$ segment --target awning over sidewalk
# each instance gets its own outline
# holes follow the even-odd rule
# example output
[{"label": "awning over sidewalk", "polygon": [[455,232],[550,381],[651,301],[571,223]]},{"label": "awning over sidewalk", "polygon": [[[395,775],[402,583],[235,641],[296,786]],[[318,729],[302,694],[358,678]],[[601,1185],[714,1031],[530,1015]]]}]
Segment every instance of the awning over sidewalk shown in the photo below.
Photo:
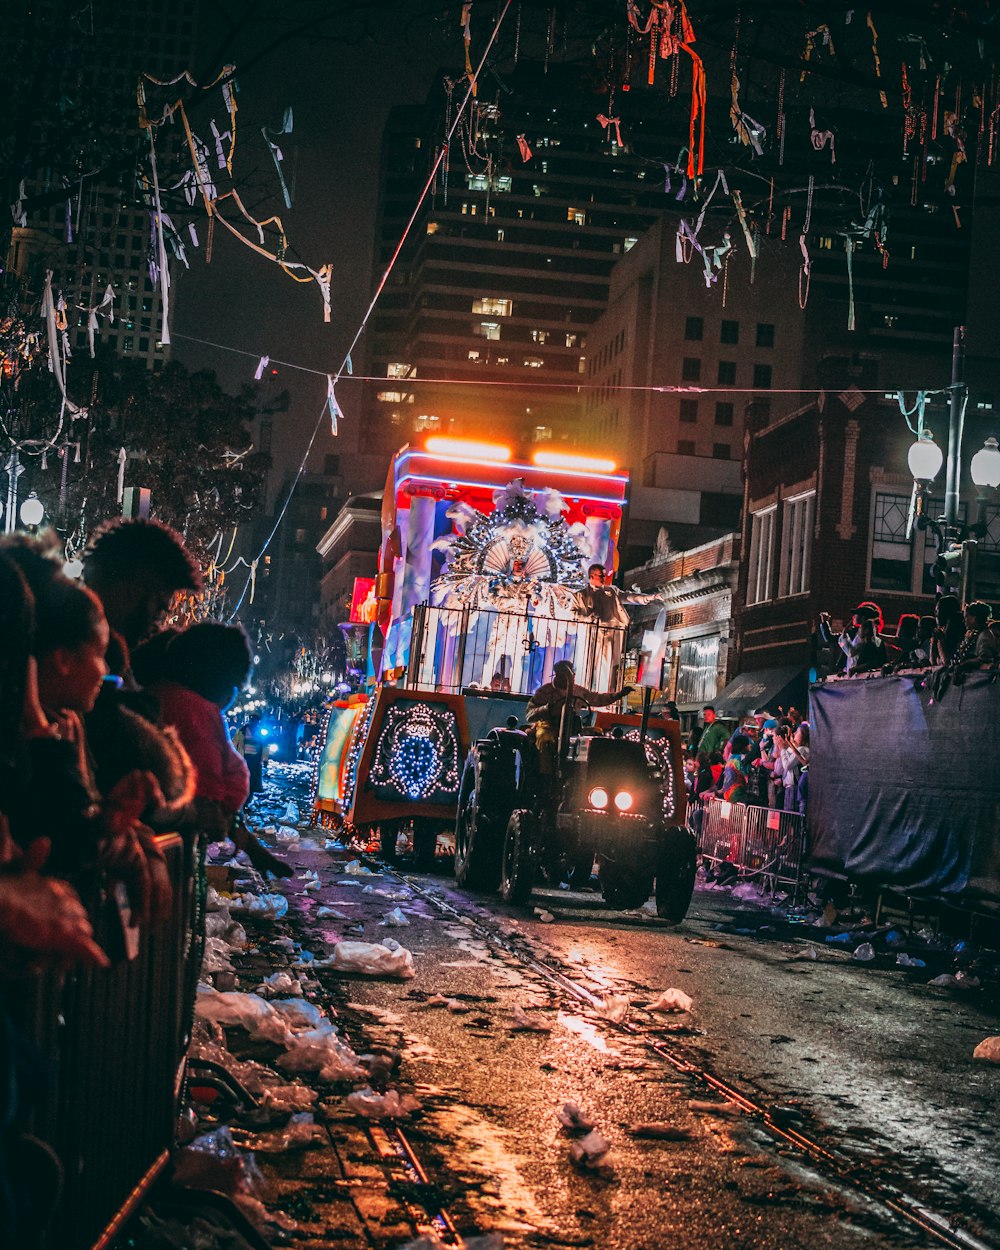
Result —
[{"label": "awning over sidewalk", "polygon": [[734,678],[714,700],[714,705],[719,716],[737,719],[764,707],[776,712],[779,706],[785,709],[793,705],[805,714],[807,698],[807,672],[802,666],[792,665],[749,671]]}]

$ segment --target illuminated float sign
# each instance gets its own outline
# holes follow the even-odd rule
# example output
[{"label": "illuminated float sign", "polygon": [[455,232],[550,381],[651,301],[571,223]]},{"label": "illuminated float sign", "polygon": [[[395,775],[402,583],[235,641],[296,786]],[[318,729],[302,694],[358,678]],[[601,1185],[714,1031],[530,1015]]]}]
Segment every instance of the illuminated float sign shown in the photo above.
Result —
[{"label": "illuminated float sign", "polygon": [[[541,518],[557,518],[574,543],[572,576],[565,576],[565,560],[541,581],[560,583],[569,595],[584,584],[587,566],[595,561],[611,572],[617,567],[617,543],[630,480],[609,459],[538,449],[527,461],[514,460],[510,446],[433,436],[424,447],[405,447],[395,456],[387,478],[383,511],[383,539],[377,588],[379,622],[385,635],[381,676],[410,674],[410,684],[439,689],[441,683],[411,669],[410,648],[414,613],[422,604],[440,608],[442,585],[456,571],[448,566],[452,547],[473,536],[470,526],[477,515],[478,531],[517,496]],[[533,555],[537,564],[556,529],[551,524],[521,561],[515,547],[538,526],[527,510],[524,515],[510,516],[505,537],[512,558],[507,563],[517,576]],[[556,616],[536,603],[533,609],[538,615]],[[425,656],[425,666],[437,663]]]}]

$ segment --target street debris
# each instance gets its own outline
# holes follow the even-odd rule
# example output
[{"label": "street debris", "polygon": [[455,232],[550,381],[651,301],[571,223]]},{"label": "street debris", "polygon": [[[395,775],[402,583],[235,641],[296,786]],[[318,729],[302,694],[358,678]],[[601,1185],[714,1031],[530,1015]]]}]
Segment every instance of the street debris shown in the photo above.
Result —
[{"label": "street debris", "polygon": [[443,1241],[435,1234],[423,1235],[401,1247],[400,1250],[503,1250],[503,1235],[497,1232],[466,1238],[460,1236],[455,1240]]},{"label": "street debris", "polygon": [[553,1027],[540,1017],[529,1014],[516,1004],[512,1007],[510,1028],[514,1031],[524,1031],[542,1033],[550,1033]]},{"label": "street debris", "polygon": [[692,1134],[690,1130],[677,1127],[671,1124],[658,1122],[632,1124],[627,1130],[631,1136],[640,1139],[677,1142],[691,1140]]},{"label": "street debris", "polygon": [[662,992],[656,1000],[647,1006],[647,1010],[652,1012],[669,1013],[690,1013],[693,1009],[693,999],[682,990],[675,988],[668,988]]},{"label": "street debris", "polygon": [[974,1059],[991,1063],[1000,1064],[1000,1036],[993,1035],[986,1038],[977,1045],[973,1053]]},{"label": "street debris", "polygon": [[408,979],[416,975],[411,952],[387,937],[382,943],[369,943],[353,941],[345,941],[335,944],[329,966],[340,973],[355,973],[369,976]]},{"label": "street debris", "polygon": [[605,995],[602,1006],[596,1009],[598,1015],[616,1024],[624,1023],[628,1016],[630,1005],[630,1000],[627,996]]},{"label": "street debris", "polygon": [[377,1094],[369,1085],[350,1093],[345,1100],[347,1107],[354,1112],[370,1119],[394,1119],[407,1118],[422,1109],[422,1105],[414,1096],[407,1094],[401,1096],[397,1089],[389,1089],[383,1094]]},{"label": "street debris", "polygon": [[380,923],[384,926],[389,927],[409,927],[410,921],[398,906],[386,913]]},{"label": "street debris", "polygon": [[980,988],[980,981],[976,976],[962,971],[952,974],[945,973],[935,977],[928,982],[929,986],[941,988],[955,988],[968,990]]},{"label": "street debris", "polygon": [[606,1178],[614,1175],[614,1168],[605,1161],[612,1144],[599,1132],[595,1129],[570,1144],[569,1159],[572,1165],[582,1171],[594,1173]]},{"label": "street debris", "polygon": [[554,914],[547,910],[539,908],[535,908],[534,914],[541,923],[551,923],[555,920]]},{"label": "street debris", "polygon": [[876,953],[874,947],[871,943],[863,943],[856,948],[853,952],[852,957],[855,961],[866,963],[873,961],[876,957]]},{"label": "street debris", "polygon": [[568,1101],[563,1106],[561,1110],[557,1112],[557,1117],[564,1128],[572,1132],[589,1133],[594,1127],[594,1122],[587,1114],[583,1112],[575,1101]]},{"label": "street debris", "polygon": [[716,1102],[704,1100],[691,1100],[688,1104],[689,1109],[696,1112],[724,1117],[735,1118],[740,1116],[742,1112],[739,1106],[731,1101],[721,1102]]}]

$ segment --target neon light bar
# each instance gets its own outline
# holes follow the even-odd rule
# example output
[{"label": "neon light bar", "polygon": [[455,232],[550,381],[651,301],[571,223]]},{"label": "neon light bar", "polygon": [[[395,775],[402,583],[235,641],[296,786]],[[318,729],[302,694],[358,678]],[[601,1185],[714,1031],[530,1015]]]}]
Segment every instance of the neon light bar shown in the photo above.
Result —
[{"label": "neon light bar", "polygon": [[571,470],[580,470],[604,473],[612,473],[617,467],[616,462],[609,459],[603,458],[544,451],[535,451],[532,456],[532,463],[538,466]]},{"label": "neon light bar", "polygon": [[481,459],[492,463],[510,461],[512,457],[512,450],[504,445],[470,440],[456,439],[440,436],[433,436],[427,439],[426,447],[428,452],[440,455],[456,457],[463,459]]},{"label": "neon light bar", "polygon": [[[400,486],[411,483],[420,482],[436,485],[453,486],[464,486],[483,490],[492,489],[489,484],[481,481],[472,481],[449,476],[432,477],[422,474],[415,474],[407,473],[401,479]],[[623,498],[607,497],[568,491],[563,492],[568,499],[579,499],[586,503],[604,503],[614,505],[620,509],[623,505]]]},{"label": "neon light bar", "polygon": [[[626,484],[629,480],[627,474],[601,473],[590,471],[568,469],[564,471],[577,478],[598,478],[606,481]],[[408,470],[402,470],[412,457],[429,458],[430,453],[422,449],[412,449],[397,457],[400,480],[405,480],[410,474]],[[537,473],[543,470],[543,466],[514,462],[509,464],[512,471],[519,469]],[[480,460],[468,459],[464,462],[484,468],[495,468],[497,460]]]}]

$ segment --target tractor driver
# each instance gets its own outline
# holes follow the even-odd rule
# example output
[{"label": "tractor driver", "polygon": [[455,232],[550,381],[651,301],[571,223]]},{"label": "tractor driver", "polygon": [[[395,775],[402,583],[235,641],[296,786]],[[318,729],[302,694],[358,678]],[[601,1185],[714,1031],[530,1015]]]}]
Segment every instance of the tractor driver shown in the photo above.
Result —
[{"label": "tractor driver", "polygon": [[[539,754],[539,771],[543,774],[555,773],[555,754],[562,711],[574,673],[573,663],[565,660],[555,663],[552,681],[544,684],[533,694],[528,704],[527,721],[534,731],[535,744]],[[627,686],[608,694],[596,693],[574,683],[572,696],[574,711],[578,706],[601,707],[613,704],[631,692],[632,687]]]}]

